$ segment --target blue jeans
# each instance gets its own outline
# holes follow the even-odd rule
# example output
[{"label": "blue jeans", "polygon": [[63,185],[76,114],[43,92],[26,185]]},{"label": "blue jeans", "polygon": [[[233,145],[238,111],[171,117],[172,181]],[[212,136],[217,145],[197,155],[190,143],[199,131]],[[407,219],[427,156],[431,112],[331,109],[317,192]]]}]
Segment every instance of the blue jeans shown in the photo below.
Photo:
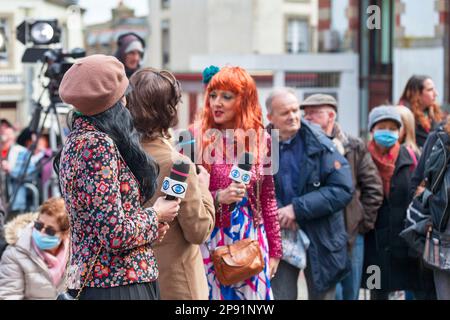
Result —
[{"label": "blue jeans", "polygon": [[351,260],[352,266],[351,271],[341,282],[337,284],[336,289],[336,300],[358,300],[361,281],[362,278],[364,254],[364,235],[358,234],[355,241],[351,254]]}]

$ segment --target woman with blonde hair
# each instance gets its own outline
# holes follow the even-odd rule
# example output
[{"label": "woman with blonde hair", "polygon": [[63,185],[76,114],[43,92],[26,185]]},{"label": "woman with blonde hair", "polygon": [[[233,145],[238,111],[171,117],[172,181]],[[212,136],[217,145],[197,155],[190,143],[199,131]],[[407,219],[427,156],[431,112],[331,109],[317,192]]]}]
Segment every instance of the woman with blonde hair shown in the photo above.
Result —
[{"label": "woman with blonde hair", "polygon": [[399,134],[399,140],[400,144],[404,144],[408,149],[413,151],[416,156],[420,156],[421,152],[416,142],[415,126],[415,122],[414,115],[410,109],[404,106],[399,105],[401,106],[397,106],[397,111],[400,115],[403,124]]}]

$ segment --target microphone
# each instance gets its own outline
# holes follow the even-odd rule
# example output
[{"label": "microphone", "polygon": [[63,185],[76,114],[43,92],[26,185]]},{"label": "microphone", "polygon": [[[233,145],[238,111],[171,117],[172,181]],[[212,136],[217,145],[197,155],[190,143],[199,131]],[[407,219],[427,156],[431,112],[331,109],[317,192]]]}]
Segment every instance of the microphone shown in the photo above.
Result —
[{"label": "microphone", "polygon": [[185,183],[189,175],[189,170],[190,164],[182,161],[178,161],[173,164],[171,171],[170,176],[165,178],[162,184],[161,191],[166,194],[165,200],[174,200],[177,198],[183,199],[185,196],[187,188],[187,183]]},{"label": "microphone", "polygon": [[[253,164],[253,158],[254,160],[253,153],[245,152],[241,157],[237,165],[234,165],[231,170],[229,176],[230,179],[237,183],[242,183],[248,185],[250,182],[252,175],[251,168]],[[233,211],[235,207],[236,203],[230,204],[230,210]]]},{"label": "microphone", "polygon": [[180,132],[180,133],[177,146],[182,152],[180,152],[184,155],[188,156],[193,163],[196,164],[196,171],[198,175],[200,173],[200,171],[197,164],[196,163],[196,142],[190,130],[184,130]]}]

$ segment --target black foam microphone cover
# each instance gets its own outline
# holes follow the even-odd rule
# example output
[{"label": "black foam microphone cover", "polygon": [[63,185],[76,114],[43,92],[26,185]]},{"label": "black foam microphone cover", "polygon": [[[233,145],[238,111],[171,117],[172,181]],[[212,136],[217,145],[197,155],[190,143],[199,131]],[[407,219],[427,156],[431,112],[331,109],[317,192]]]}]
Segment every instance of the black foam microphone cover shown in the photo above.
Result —
[{"label": "black foam microphone cover", "polygon": [[[170,175],[170,179],[175,180],[180,182],[184,182],[186,181],[189,174],[189,170],[190,166],[189,163],[187,163],[183,161],[178,161],[173,164]],[[166,195],[166,200],[174,200],[177,198],[175,197],[170,195]]]},{"label": "black foam microphone cover", "polygon": [[254,158],[252,153],[246,152],[241,156],[237,166],[241,169],[246,171],[250,171],[253,164],[253,162]]}]

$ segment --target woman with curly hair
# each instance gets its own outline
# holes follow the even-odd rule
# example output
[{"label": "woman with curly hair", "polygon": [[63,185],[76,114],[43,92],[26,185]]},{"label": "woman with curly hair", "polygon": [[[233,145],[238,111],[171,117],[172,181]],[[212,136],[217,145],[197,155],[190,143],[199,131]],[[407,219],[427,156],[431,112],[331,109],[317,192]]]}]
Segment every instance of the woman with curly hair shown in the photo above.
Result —
[{"label": "woman with curly hair", "polygon": [[413,75],[408,81],[398,104],[406,106],[413,112],[416,123],[416,141],[418,146],[422,148],[429,133],[434,130],[443,119],[441,110],[436,100],[438,94],[433,81],[429,76]]},{"label": "woman with curly hair", "polygon": [[[181,99],[181,86],[173,74],[168,71],[145,68],[138,71],[130,78],[130,82],[134,89],[130,94],[128,107],[133,117],[136,129],[141,135],[141,144],[144,150],[158,163],[160,170],[158,185],[162,185],[164,178],[170,175],[174,164],[181,161],[189,164],[189,172],[186,182],[188,186],[186,193],[180,204],[180,214],[170,223],[170,227],[163,241],[153,246],[160,271],[159,280],[162,300],[208,300],[208,289],[200,247],[210,235],[214,226],[214,220],[215,214],[213,200],[208,188],[209,184],[209,175],[203,167],[199,166],[200,173],[196,173],[196,166],[185,156],[180,155],[171,144],[169,129],[175,126],[178,122],[178,106]],[[153,197],[149,200],[146,206],[152,205],[158,197],[164,194],[158,190]]]},{"label": "woman with curly hair", "polygon": [[[216,224],[211,236],[202,247],[202,251],[209,287],[209,298],[216,300],[266,300],[273,299],[270,280],[275,273],[282,254],[280,228],[277,213],[273,177],[264,158],[270,145],[270,140],[265,133],[262,121],[262,111],[258,99],[255,82],[245,70],[239,67],[226,67],[220,70],[215,69],[204,82],[207,84],[204,109],[201,118],[201,123],[197,125],[196,139],[199,143],[201,162],[210,174],[210,190],[215,200],[216,214]],[[258,241],[264,261],[264,269],[259,274],[240,282],[230,285],[222,285],[216,276],[210,253],[220,246],[225,246],[246,238]],[[230,170],[245,151],[254,154],[254,164],[251,169],[252,177],[249,184],[235,183],[229,177]]]}]

